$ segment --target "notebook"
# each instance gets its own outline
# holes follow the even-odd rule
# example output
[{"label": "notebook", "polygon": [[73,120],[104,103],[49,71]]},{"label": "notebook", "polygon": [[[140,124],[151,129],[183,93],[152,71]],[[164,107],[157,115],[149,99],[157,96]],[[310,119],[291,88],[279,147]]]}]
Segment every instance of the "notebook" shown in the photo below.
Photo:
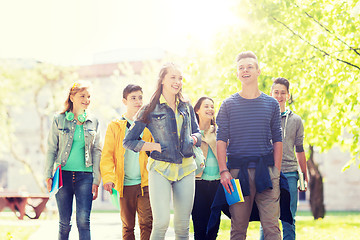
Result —
[{"label": "notebook", "polygon": [[239,179],[231,179],[231,182],[234,189],[234,192],[230,193],[229,194],[223,186],[227,202],[229,206],[235,203],[240,202],[244,202],[244,199],[240,184]]},{"label": "notebook", "polygon": [[54,196],[63,185],[62,174],[61,167],[61,163],[56,169],[52,179],[52,187],[50,193],[50,197]]}]

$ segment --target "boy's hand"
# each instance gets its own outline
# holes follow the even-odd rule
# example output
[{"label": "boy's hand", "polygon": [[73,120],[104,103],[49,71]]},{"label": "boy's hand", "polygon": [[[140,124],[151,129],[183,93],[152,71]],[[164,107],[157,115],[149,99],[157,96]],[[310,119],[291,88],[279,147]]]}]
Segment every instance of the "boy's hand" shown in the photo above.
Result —
[{"label": "boy's hand", "polygon": [[231,194],[231,193],[235,191],[234,190],[231,182],[232,177],[229,171],[230,170],[226,170],[221,173],[221,177],[220,181],[222,185],[223,185],[227,192]]},{"label": "boy's hand", "polygon": [[107,182],[109,183],[106,183],[103,185],[105,190],[109,192],[111,195],[112,193],[112,188],[116,187],[114,186],[116,185],[112,182]]},{"label": "boy's hand", "polygon": [[306,192],[307,190],[308,183],[305,179],[304,185],[305,183],[305,188],[306,189],[302,190],[300,188],[299,186],[298,189],[300,192]]}]

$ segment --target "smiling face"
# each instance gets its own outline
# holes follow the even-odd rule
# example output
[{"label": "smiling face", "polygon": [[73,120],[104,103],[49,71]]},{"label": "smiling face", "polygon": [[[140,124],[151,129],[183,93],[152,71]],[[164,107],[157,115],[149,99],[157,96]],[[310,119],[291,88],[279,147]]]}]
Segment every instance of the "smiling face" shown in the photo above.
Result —
[{"label": "smiling face", "polygon": [[237,64],[237,76],[240,81],[244,84],[248,84],[251,83],[256,82],[258,78],[260,75],[260,69],[258,68],[258,64],[256,59],[252,58],[242,58],[244,59],[240,59]]},{"label": "smiling face", "polygon": [[283,112],[283,108],[284,110],[286,106],[286,102],[289,100],[290,96],[289,91],[288,93],[287,88],[285,85],[281,84],[274,84],[272,88],[271,93],[270,95],[276,99],[279,103],[280,107],[282,110]]},{"label": "smiling face", "polygon": [[162,80],[162,86],[163,84],[162,92],[166,94],[170,94],[175,96],[175,95],[179,93],[182,87],[182,79],[183,81],[182,73],[177,69],[173,67],[169,67],[167,70],[167,73]]},{"label": "smiling face", "polygon": [[90,94],[87,88],[84,89],[80,91],[79,91],[73,95],[70,95],[70,100],[72,101],[73,105],[73,111],[76,112],[82,112],[87,109],[90,104]]},{"label": "smiling face", "polygon": [[209,99],[205,99],[201,104],[199,109],[195,112],[198,114],[199,118],[200,121],[207,120],[211,120],[214,118],[215,112],[214,107],[214,103]]}]

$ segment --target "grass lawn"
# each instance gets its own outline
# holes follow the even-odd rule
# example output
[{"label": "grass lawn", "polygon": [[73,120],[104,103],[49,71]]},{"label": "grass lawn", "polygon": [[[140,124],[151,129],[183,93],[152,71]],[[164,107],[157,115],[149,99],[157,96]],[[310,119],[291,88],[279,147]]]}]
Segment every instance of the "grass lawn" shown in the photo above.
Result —
[{"label": "grass lawn", "polygon": [[[299,212],[296,218],[296,229],[297,239],[301,240],[305,239],[324,240],[322,239],[331,240],[354,240],[360,239],[360,212],[328,212],[324,219],[318,220],[314,220],[310,212]],[[225,239],[228,240],[230,235],[230,219],[225,219],[221,221],[221,222],[219,234],[217,239],[221,240]],[[247,239],[252,240],[259,239],[259,222],[251,222],[249,226],[247,235]]]},{"label": "grass lawn", "polygon": [[18,227],[20,226],[2,225],[1,223],[0,228],[0,239],[5,240],[25,240],[29,238],[29,236],[38,229],[39,225],[35,226],[24,226]]},{"label": "grass lawn", "polygon": [[38,229],[40,225],[33,221],[27,220],[22,220],[24,221],[18,220],[18,219],[12,212],[8,211],[3,211],[5,212],[0,212],[0,239],[3,240],[19,240],[28,239],[29,236]]},{"label": "grass lawn", "polygon": [[[24,220],[20,220],[16,217],[14,213],[7,209],[1,212],[0,213],[0,240],[27,240],[33,233],[37,231],[40,226],[41,222],[39,221],[30,219],[24,216]],[[40,216],[41,221],[45,221],[44,214]],[[48,216],[46,219],[50,219]]]}]

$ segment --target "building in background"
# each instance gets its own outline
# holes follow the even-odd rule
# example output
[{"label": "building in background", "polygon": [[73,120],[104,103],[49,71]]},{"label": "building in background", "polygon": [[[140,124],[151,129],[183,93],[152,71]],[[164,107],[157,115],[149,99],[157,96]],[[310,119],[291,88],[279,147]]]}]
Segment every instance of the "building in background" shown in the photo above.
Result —
[{"label": "building in background", "polygon": [[[166,53],[158,49],[127,49],[95,54],[93,65],[81,66],[77,67],[77,73],[80,79],[91,81],[95,90],[90,108],[100,120],[101,139],[103,141],[108,123],[113,119],[120,116],[125,110],[122,105],[122,90],[129,83],[135,83],[141,85],[144,90],[145,104],[155,87],[157,74],[159,67],[155,67],[155,71],[151,72],[149,62],[160,65],[166,57]],[[359,169],[355,166],[341,173],[342,168],[351,157],[349,153],[341,152],[337,146],[328,152],[319,154],[315,149],[314,159],[319,165],[319,169],[324,179],[324,195],[326,211],[337,210],[343,210],[360,211],[360,178]],[[39,132],[40,123],[35,108],[31,103],[31,96],[23,95],[18,97],[28,104],[12,110],[15,134],[20,144],[16,151],[19,156],[29,157],[36,170],[41,176],[45,157],[37,146],[41,139]],[[0,191],[15,191],[35,193],[41,192],[31,173],[19,161],[15,161],[11,154],[5,150],[0,156]],[[109,202],[109,194],[100,187],[99,197],[93,204],[94,209],[117,209]],[[308,193],[300,195],[299,210],[309,210]],[[25,69],[36,65],[37,61],[17,60]],[[51,117],[48,117],[46,125],[50,128]],[[53,200],[48,202],[50,206],[55,204]]]}]

